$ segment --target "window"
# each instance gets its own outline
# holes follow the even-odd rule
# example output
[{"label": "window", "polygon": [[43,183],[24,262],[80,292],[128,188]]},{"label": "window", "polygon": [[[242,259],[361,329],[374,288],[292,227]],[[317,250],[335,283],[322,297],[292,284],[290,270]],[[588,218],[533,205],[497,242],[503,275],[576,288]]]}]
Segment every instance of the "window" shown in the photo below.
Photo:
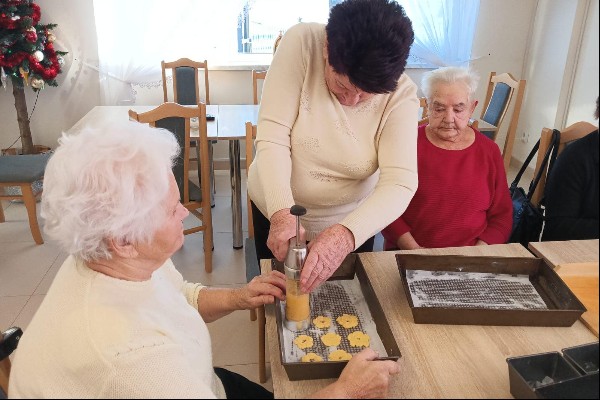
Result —
[{"label": "window", "polygon": [[[145,85],[160,85],[160,60],[172,61],[184,57],[196,60],[209,60],[209,68],[243,65],[269,65],[272,58],[272,48],[277,35],[299,21],[327,23],[330,8],[342,0],[120,0],[94,0],[94,10],[98,41],[99,71],[102,77],[103,104],[116,104],[116,99],[129,98],[132,84]],[[413,24],[416,36],[409,60],[409,67],[426,66],[458,65],[469,61],[480,0],[398,0],[404,7]]]}]

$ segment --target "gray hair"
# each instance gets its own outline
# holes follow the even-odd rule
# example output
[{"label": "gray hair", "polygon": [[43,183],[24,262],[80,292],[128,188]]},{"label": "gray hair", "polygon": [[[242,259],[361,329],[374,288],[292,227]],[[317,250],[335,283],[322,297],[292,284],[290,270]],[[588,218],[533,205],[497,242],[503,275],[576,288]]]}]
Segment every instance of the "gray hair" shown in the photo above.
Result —
[{"label": "gray hair", "polygon": [[445,84],[462,83],[467,87],[469,101],[473,100],[474,96],[479,80],[479,75],[470,69],[461,67],[442,67],[428,72],[423,76],[421,89],[428,101],[430,101],[435,87],[440,84]]},{"label": "gray hair", "polygon": [[137,243],[148,242],[167,217],[162,204],[167,196],[172,165],[179,152],[179,147],[174,136],[168,131],[132,121],[125,124],[106,125],[101,128],[87,128],[76,134],[62,134],[58,147],[46,166],[41,209],[41,215],[45,220],[45,232],[59,243],[66,252],[87,261],[111,258],[107,239]]}]

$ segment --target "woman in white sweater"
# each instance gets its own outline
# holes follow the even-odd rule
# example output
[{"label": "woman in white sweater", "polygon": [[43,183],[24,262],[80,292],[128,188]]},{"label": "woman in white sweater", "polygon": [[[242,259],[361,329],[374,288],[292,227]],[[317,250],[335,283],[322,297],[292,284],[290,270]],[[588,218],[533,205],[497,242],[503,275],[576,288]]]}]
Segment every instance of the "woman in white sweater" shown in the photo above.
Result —
[{"label": "woman in white sweater", "polygon": [[276,52],[265,82],[259,115],[255,160],[249,170],[248,189],[253,205],[254,226],[258,257],[284,259],[289,239],[295,236],[295,219],[289,212],[291,205],[298,204],[308,209],[302,223],[307,240],[311,241],[301,280],[303,290],[308,293],[331,275],[349,252],[373,250],[373,236],[403,213],[417,189],[416,132],[419,106],[414,83],[403,73],[414,36],[411,23],[400,6],[394,0],[348,0],[332,8],[327,26],[314,23],[300,23],[286,32]]},{"label": "woman in white sweater", "polygon": [[[207,288],[197,283],[186,282],[170,260],[171,255],[181,247],[184,241],[182,220],[189,214],[179,201],[179,191],[171,170],[173,160],[179,153],[177,141],[170,132],[133,122],[99,130],[86,130],[76,135],[63,136],[46,169],[42,210],[47,234],[58,241],[63,250],[70,254],[58,272],[43,302],[25,332],[16,351],[9,384],[9,398],[244,398],[272,398],[272,394],[260,386],[232,372],[212,367],[211,341],[206,324],[239,309],[250,309],[285,298],[285,277],[277,272],[257,277],[247,285],[238,289]],[[365,351],[349,365],[339,381],[316,395],[324,397],[361,395],[352,383],[364,369],[376,383],[371,385],[368,394],[381,396],[386,389],[389,375],[398,371],[396,363],[370,361],[374,355]]]}]

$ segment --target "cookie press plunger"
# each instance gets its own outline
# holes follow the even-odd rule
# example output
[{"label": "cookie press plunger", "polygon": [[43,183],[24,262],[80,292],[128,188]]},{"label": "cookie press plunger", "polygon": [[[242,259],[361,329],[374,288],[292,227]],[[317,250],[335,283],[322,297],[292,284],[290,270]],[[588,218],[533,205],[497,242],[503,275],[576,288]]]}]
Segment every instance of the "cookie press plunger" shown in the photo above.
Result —
[{"label": "cookie press plunger", "polygon": [[300,216],[306,215],[306,210],[303,206],[295,205],[290,208],[290,213],[296,217],[296,238],[291,240],[284,263],[284,267],[286,279],[286,294],[285,327],[292,331],[298,331],[307,329],[310,324],[310,313],[309,294],[301,292],[300,285],[300,277],[307,253],[307,247],[305,242],[300,239]]}]

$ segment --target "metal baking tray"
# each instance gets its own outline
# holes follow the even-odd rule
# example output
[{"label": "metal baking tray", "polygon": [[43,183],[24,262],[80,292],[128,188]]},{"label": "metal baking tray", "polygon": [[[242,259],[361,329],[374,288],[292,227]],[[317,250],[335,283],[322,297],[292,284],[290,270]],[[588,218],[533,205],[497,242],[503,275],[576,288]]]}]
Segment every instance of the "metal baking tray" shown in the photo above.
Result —
[{"label": "metal baking tray", "polygon": [[[357,255],[352,253],[348,256],[328,281],[354,279],[356,274],[360,283],[360,287],[374,321],[377,333],[387,352],[387,357],[381,357],[380,360],[398,360],[401,356],[400,350],[393,335],[388,321],[367,277],[362,263]],[[275,312],[279,341],[279,357],[290,381],[318,379],[338,378],[348,361],[343,361],[301,362],[286,362],[284,354],[283,318],[280,302],[276,300],[275,304],[270,306],[275,308]],[[283,264],[272,259],[272,269],[283,272]],[[311,310],[311,319],[315,317],[314,310]]]},{"label": "metal baking tray", "polygon": [[[422,324],[492,325],[509,326],[551,326],[564,327],[571,326],[586,310],[583,305],[554,271],[543,259],[535,258],[503,257],[441,256],[404,254],[397,254],[396,259],[402,283],[415,323]],[[445,273],[479,273],[488,274],[525,275],[547,308],[530,309],[514,308],[496,309],[486,303],[496,303],[498,299],[482,298],[483,306],[462,307],[458,306],[415,306],[407,280],[407,270],[432,271],[441,275]],[[443,294],[449,296],[454,291]],[[467,296],[460,291],[460,296]],[[500,291],[500,296],[505,292]]]}]

